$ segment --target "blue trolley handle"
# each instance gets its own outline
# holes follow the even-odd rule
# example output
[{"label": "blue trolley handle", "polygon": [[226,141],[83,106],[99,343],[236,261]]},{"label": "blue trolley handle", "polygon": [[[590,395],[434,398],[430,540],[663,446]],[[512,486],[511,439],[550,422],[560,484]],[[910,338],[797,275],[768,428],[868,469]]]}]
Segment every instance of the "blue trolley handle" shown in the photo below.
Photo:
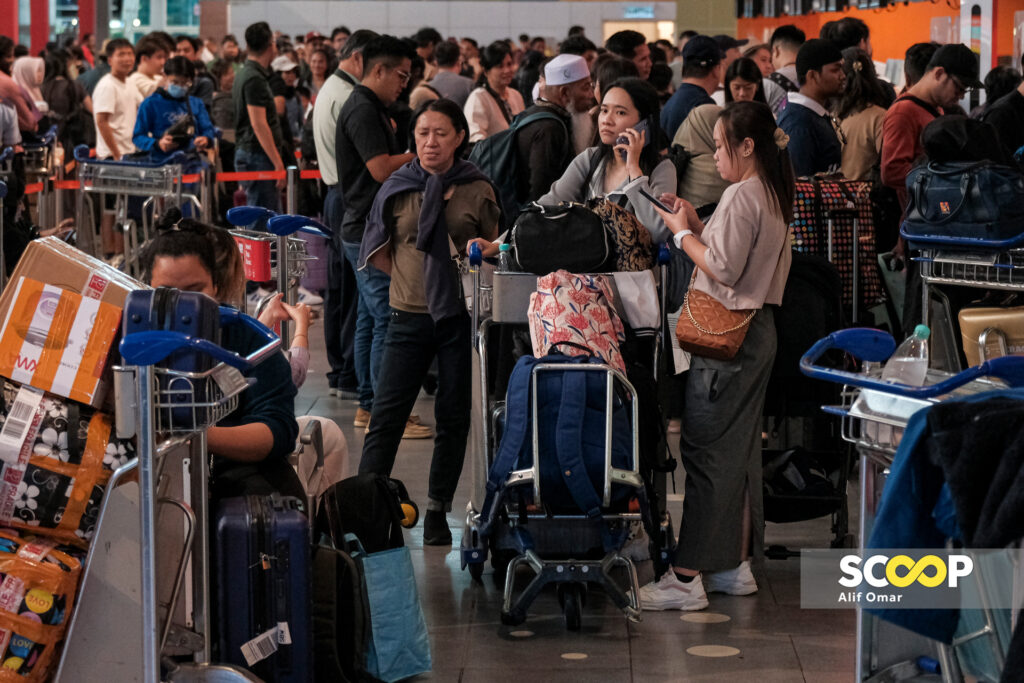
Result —
[{"label": "blue trolley handle", "polygon": [[815,366],[815,362],[828,350],[837,349],[845,351],[862,360],[880,362],[887,360],[895,349],[895,341],[888,333],[868,328],[852,328],[833,333],[815,343],[801,359],[800,368],[805,375],[816,379],[868,389],[909,398],[926,399],[944,395],[975,380],[986,377],[995,377],[1003,380],[1012,388],[1024,386],[1024,357],[1010,356],[995,358],[961,372],[939,383],[920,387],[903,384],[886,382],[857,373]]},{"label": "blue trolley handle", "polygon": [[35,142],[23,143],[23,147],[27,149],[39,149],[47,147],[53,144],[57,136],[57,126],[53,125],[42,137],[39,142]]},{"label": "blue trolley handle", "polygon": [[9,161],[13,158],[14,154],[14,149],[11,145],[7,147],[3,148],[2,152],[0,152],[0,164],[5,163]]},{"label": "blue trolley handle", "polygon": [[330,239],[333,234],[331,229],[314,219],[298,215],[287,214],[270,217],[267,223],[267,229],[273,234],[279,236],[285,236],[300,232]]},{"label": "blue trolley handle", "polygon": [[939,246],[978,249],[989,251],[1002,251],[1018,247],[1024,246],[1024,232],[1004,240],[990,240],[974,238],[956,237],[932,235],[918,235],[907,233],[905,223],[901,228],[900,234],[908,242],[914,245]]},{"label": "blue trolley handle", "polygon": [[226,213],[226,219],[233,225],[239,227],[243,227],[254,223],[260,220],[268,220],[279,215],[277,212],[260,207],[252,206],[240,206],[229,209]]},{"label": "blue trolley handle", "polygon": [[0,200],[6,198],[8,190],[7,185],[4,181],[0,181]]},{"label": "blue trolley handle", "polygon": [[220,322],[222,326],[230,324],[243,324],[258,332],[265,342],[261,347],[245,357],[224,349],[211,341],[172,331],[151,331],[139,332],[125,336],[120,343],[120,351],[125,362],[131,365],[153,365],[164,360],[172,353],[185,349],[200,351],[243,372],[247,371],[263,362],[280,348],[280,338],[256,319],[250,317],[231,307],[220,306]]},{"label": "blue trolley handle", "polygon": [[125,166],[126,165],[149,168],[156,168],[168,165],[179,164],[184,164],[187,160],[187,156],[184,152],[180,151],[175,152],[165,160],[161,162],[155,162],[144,159],[134,160],[115,160],[111,159],[105,160],[101,160],[90,157],[90,148],[86,145],[82,144],[75,147],[74,152],[74,159],[78,162],[94,164]]}]

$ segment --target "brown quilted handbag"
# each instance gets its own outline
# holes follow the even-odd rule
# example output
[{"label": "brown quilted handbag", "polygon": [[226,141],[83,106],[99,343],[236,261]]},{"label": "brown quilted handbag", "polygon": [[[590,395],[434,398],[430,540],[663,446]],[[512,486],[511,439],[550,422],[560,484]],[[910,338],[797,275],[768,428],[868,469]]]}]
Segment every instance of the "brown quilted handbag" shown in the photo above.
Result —
[{"label": "brown quilted handbag", "polygon": [[751,321],[758,309],[731,311],[708,293],[693,289],[697,272],[696,268],[683,302],[683,313],[679,318],[676,328],[676,335],[680,348],[698,356],[721,360],[731,360],[736,356],[748,330]]},{"label": "brown quilted handbag", "polygon": [[633,213],[610,201],[603,198],[595,198],[587,201],[586,206],[600,217],[605,230],[614,246],[616,258],[616,272],[638,272],[654,268],[654,258],[650,233]]}]

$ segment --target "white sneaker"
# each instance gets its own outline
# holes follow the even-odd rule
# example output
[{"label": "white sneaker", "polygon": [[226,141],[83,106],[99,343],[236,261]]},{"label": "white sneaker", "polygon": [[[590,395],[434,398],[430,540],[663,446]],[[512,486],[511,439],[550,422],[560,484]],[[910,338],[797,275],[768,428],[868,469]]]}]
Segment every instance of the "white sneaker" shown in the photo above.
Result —
[{"label": "white sneaker", "polygon": [[750,569],[750,563],[748,559],[740,563],[735,569],[715,572],[709,572],[705,574],[707,582],[706,592],[718,592],[736,596],[749,595],[757,592],[758,587]]},{"label": "white sneaker", "polygon": [[297,289],[297,303],[304,304],[308,306],[317,306],[322,305],[324,301],[322,297],[301,286]]},{"label": "white sneaker", "polygon": [[671,609],[690,611],[702,610],[709,605],[700,574],[695,577],[691,582],[685,583],[678,579],[674,571],[670,569],[656,582],[650,583],[640,588],[639,594],[641,609],[651,611],[661,611]]}]

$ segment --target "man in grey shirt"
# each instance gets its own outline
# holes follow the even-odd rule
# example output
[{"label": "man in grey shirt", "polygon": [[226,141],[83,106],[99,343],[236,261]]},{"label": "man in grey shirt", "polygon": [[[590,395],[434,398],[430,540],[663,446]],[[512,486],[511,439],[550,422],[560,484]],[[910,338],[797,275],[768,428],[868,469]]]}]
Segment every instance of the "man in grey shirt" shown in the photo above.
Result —
[{"label": "man in grey shirt", "polygon": [[453,101],[462,109],[474,85],[470,78],[460,75],[461,67],[461,52],[458,45],[450,41],[443,41],[436,46],[434,53],[438,68],[438,72],[429,83],[439,96]]}]

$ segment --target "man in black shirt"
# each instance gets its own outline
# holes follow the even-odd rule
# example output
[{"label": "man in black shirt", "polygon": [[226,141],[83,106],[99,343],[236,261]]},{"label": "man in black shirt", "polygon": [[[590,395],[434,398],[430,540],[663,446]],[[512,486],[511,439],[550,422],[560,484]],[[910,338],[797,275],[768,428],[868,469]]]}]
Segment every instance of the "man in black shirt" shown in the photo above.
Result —
[{"label": "man in black shirt", "polygon": [[[366,219],[381,184],[396,170],[414,158],[414,154],[400,154],[404,146],[397,137],[386,108],[396,101],[408,82],[415,50],[394,36],[383,35],[370,41],[363,50],[363,80],[355,88],[338,115],[335,144],[339,183],[343,191],[345,211],[341,226],[341,237],[346,259],[357,265]],[[389,297],[390,277],[368,264],[355,272],[359,296],[354,353],[359,397],[355,426],[367,426],[373,398],[373,387],[379,367],[390,315]],[[401,139],[408,137],[403,130]]]},{"label": "man in black shirt", "polygon": [[560,54],[545,65],[545,84],[536,103],[519,116],[528,117],[544,112],[549,115],[524,125],[516,133],[517,164],[516,199],[521,205],[534,201],[548,192],[553,182],[562,176],[575,156],[572,133],[572,112],[588,111],[593,99],[590,73],[584,57],[570,54]]},{"label": "man in black shirt", "polygon": [[[235,126],[236,140],[235,167],[238,172],[263,171],[284,171],[285,167],[281,155],[283,140],[281,126],[269,84],[270,64],[276,55],[273,33],[266,22],[259,22],[248,27],[245,33],[249,56],[233,83],[232,94],[235,105]],[[275,181],[241,181],[248,205],[281,211],[280,190],[285,187],[286,182],[283,176]]]},{"label": "man in black shirt", "polygon": [[669,140],[673,139],[678,129],[693,109],[704,104],[715,104],[712,95],[723,80],[725,70],[722,61],[723,56],[719,45],[714,39],[707,36],[697,35],[687,41],[683,49],[682,83],[663,108],[660,116],[661,126]]},{"label": "man in black shirt", "polygon": [[[1024,83],[1021,83],[1016,89],[992,103],[981,116],[982,120],[992,125],[997,131],[1001,142],[1011,156],[1024,147]],[[1022,68],[1024,68],[1024,58],[1022,58]]]}]

